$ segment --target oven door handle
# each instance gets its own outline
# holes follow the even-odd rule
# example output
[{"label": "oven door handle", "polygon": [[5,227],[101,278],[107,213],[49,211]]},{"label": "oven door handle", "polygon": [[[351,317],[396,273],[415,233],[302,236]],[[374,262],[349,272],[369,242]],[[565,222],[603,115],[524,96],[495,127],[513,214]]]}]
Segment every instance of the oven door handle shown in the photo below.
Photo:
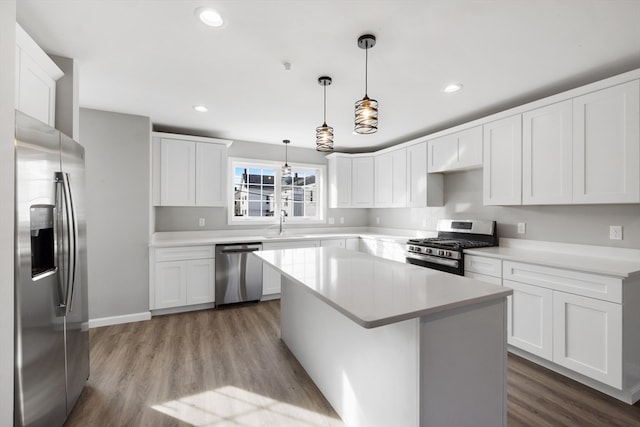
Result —
[{"label": "oven door handle", "polygon": [[405,253],[406,258],[414,259],[441,265],[457,268],[460,262],[457,260],[448,259],[435,256],[427,255],[417,254],[410,252]]}]

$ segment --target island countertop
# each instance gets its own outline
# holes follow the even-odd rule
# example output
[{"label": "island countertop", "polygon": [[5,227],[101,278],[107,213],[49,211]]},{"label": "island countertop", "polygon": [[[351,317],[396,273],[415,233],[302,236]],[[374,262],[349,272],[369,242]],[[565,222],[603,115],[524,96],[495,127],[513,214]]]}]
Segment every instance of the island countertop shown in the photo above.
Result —
[{"label": "island countertop", "polygon": [[325,302],[364,328],[372,328],[502,298],[512,294],[511,289],[419,266],[392,261],[366,254],[335,247],[288,249],[255,252],[255,254]]}]

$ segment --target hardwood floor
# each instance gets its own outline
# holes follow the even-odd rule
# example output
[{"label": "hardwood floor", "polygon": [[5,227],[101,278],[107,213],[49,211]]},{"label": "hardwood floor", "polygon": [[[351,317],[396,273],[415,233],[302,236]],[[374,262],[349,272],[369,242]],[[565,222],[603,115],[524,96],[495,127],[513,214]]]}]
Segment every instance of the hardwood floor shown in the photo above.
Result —
[{"label": "hardwood floor", "polygon": [[[279,300],[251,305],[155,317],[149,321],[91,329],[91,374],[90,381],[64,427],[109,426],[250,426],[343,427],[341,420],[279,338]],[[510,355],[508,377],[508,425],[513,426],[640,426],[640,404],[630,406],[581,385],[520,358]]]}]

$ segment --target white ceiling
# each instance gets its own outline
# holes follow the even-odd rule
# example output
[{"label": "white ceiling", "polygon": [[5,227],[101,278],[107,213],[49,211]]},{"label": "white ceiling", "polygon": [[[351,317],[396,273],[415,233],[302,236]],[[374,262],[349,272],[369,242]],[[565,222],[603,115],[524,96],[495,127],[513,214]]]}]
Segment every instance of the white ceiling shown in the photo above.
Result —
[{"label": "white ceiling", "polygon": [[[297,146],[315,147],[315,128],[323,123],[322,87],[316,82],[320,75],[330,75],[334,83],[327,88],[327,123],[335,129],[336,151],[360,151],[391,145],[602,78],[640,67],[640,0],[264,0],[18,0],[17,5],[18,21],[47,53],[77,59],[80,69],[80,105],[85,107],[148,116],[156,128],[237,140],[277,143],[286,138]],[[353,103],[364,95],[364,50],[357,47],[357,37],[367,32],[377,36],[377,45],[369,51],[369,96],[379,101],[379,132],[369,135],[353,135]],[[226,19],[224,28],[205,27],[195,16],[194,10],[201,5],[213,6]],[[441,89],[451,81],[463,82],[463,91],[445,95]],[[209,113],[195,113],[192,105],[207,104]],[[291,62],[291,71],[284,71],[284,62]]]}]

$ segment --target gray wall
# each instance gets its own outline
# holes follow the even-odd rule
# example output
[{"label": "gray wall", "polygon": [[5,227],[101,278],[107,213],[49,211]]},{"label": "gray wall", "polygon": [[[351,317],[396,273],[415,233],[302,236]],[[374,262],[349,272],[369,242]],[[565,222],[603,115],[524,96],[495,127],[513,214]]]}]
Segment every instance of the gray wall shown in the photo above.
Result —
[{"label": "gray wall", "polygon": [[149,146],[151,127],[149,118],[80,108],[80,143],[85,146],[86,159],[88,276],[89,286],[89,313],[91,319],[145,312],[149,310],[148,295],[148,242],[150,189]]},{"label": "gray wall", "polygon": [[[155,231],[179,231],[226,230],[231,229],[235,230],[256,228],[249,226],[228,226],[227,221],[227,208],[183,207],[155,207]],[[266,160],[280,161],[284,162],[285,154],[284,144],[269,144],[239,141],[235,141],[228,150],[228,156],[233,157]],[[367,213],[365,209],[327,209],[327,218],[334,217],[335,223],[330,227],[354,227],[367,225]],[[288,159],[290,164],[300,163],[327,164],[325,154],[318,152],[313,148],[305,148],[289,146],[288,151]],[[198,227],[198,218],[205,218],[206,227]],[[287,225],[286,228],[299,228],[304,226]],[[344,218],[344,223],[340,224],[340,218]]]},{"label": "gray wall", "polygon": [[0,340],[3,344],[0,353],[0,425],[5,426],[13,425],[14,317],[13,307],[14,293],[14,146],[15,125],[14,121],[15,97],[15,38],[16,0],[0,0],[0,201],[0,301],[4,302],[0,315]]},{"label": "gray wall", "polygon": [[[434,229],[438,218],[469,218],[492,219],[498,221],[498,232],[500,237],[582,244],[632,248],[640,248],[640,204],[618,205],[573,205],[551,206],[482,206],[482,169],[446,174],[444,178],[445,206],[437,208],[401,209],[372,209],[369,213],[369,224],[376,227],[376,219],[380,218],[377,226],[397,228],[422,229]],[[609,240],[609,225],[623,225],[623,241]],[[518,222],[526,222],[526,234],[517,234],[516,226]]]}]

